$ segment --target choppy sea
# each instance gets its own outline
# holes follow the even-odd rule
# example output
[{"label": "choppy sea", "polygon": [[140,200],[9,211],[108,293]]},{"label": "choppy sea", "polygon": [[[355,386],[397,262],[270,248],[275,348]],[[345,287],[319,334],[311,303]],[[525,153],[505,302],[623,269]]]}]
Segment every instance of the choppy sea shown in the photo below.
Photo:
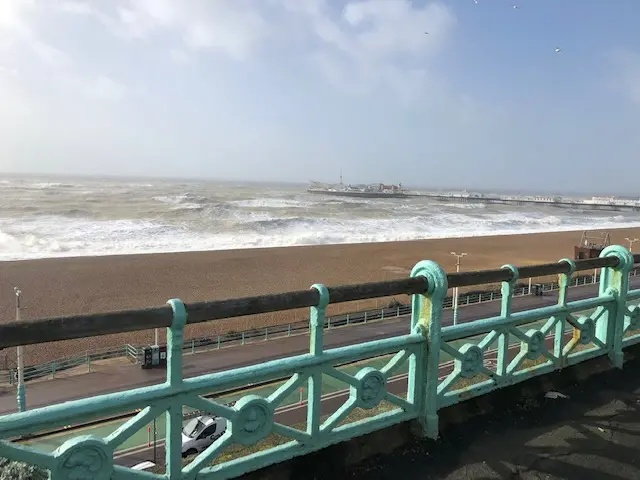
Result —
[{"label": "choppy sea", "polygon": [[362,199],[309,195],[305,185],[262,185],[237,183],[149,181],[102,179],[5,178],[0,180],[0,260],[10,260],[47,257],[192,251],[283,246],[371,242],[601,228],[640,226],[640,215],[636,213],[604,212],[559,209],[550,207],[529,208],[485,205],[480,203],[446,204],[419,198],[401,199]]}]

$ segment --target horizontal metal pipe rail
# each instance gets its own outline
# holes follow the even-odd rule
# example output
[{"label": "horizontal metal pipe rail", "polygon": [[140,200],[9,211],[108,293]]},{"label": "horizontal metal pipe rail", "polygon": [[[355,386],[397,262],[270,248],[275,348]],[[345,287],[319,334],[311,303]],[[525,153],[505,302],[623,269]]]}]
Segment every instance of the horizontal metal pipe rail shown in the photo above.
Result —
[{"label": "horizontal metal pipe rail", "polygon": [[[10,347],[151,329],[171,326],[173,314],[169,306],[92,314],[49,318],[7,323],[0,325],[0,348]],[[317,289],[311,289],[284,293],[186,304],[189,325],[213,320],[310,307],[317,305],[320,299]],[[424,294],[429,288],[426,277],[414,277],[406,279],[332,287],[328,288],[330,303],[339,303],[404,294]],[[448,287],[459,287],[512,281],[513,273],[509,268],[447,274]],[[569,273],[572,266],[567,262],[561,261],[556,263],[519,267],[519,278],[526,278]],[[611,256],[575,261],[575,271],[579,271],[618,266],[618,257]],[[634,263],[640,262],[640,255],[635,255]]]},{"label": "horizontal metal pipe rail", "polygon": [[[309,334],[309,319],[301,321],[212,336],[193,338],[184,342],[184,354],[193,354],[237,345],[242,346],[256,342],[300,334]],[[56,374],[75,367],[86,365],[89,372],[93,362],[112,358],[125,357],[136,363],[142,359],[142,346],[124,345],[124,346],[85,352],[81,355],[59,359],[41,364],[26,366],[24,376],[25,382],[49,376],[54,379]],[[329,329],[404,316],[411,314],[411,304],[400,304],[395,307],[390,307],[345,313],[327,317],[325,328]],[[459,306],[467,306],[485,302],[501,300],[502,296],[499,291],[468,293],[459,295]],[[598,281],[599,275],[583,275],[574,277],[570,287],[590,285]],[[5,371],[0,371],[0,384],[14,384],[16,380],[16,369],[12,368]],[[559,288],[559,282],[545,282],[540,284],[544,292],[554,291]],[[526,285],[514,291],[513,297],[530,295],[529,286]],[[445,309],[452,308],[452,296],[445,298],[443,305]],[[629,276],[637,276],[638,272],[635,268]]]}]

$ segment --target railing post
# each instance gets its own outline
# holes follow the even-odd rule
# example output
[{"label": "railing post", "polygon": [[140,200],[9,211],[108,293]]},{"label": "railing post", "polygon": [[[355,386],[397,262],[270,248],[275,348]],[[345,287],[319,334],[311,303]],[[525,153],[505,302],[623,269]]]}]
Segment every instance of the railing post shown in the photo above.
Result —
[{"label": "railing post", "polygon": [[[572,277],[575,271],[576,266],[574,261],[568,258],[564,258],[559,261],[559,263],[567,263],[571,269],[567,274],[562,273],[558,275],[559,292],[558,293],[558,305],[561,307],[566,307],[568,299],[568,289],[573,281]],[[556,323],[554,339],[554,356],[559,360],[556,360],[556,368],[560,368],[564,367],[566,358],[563,352],[564,348],[564,334],[567,321],[567,314],[562,314],[561,320]],[[579,333],[575,328],[574,330],[574,336]]]},{"label": "railing post", "polygon": [[[167,328],[167,377],[166,384],[176,393],[180,390],[182,382],[184,329],[187,319],[187,314],[185,306],[179,299],[172,299],[167,303],[173,308],[173,319],[171,327]],[[181,478],[182,442],[183,403],[176,403],[180,397],[178,395],[168,408],[166,418],[166,447],[165,460],[167,477],[172,480]]]},{"label": "railing post", "polygon": [[384,320],[384,309],[385,308],[381,309],[381,313],[380,320]]},{"label": "railing post", "polygon": [[[18,410],[22,412],[26,410],[26,390],[24,382],[24,346],[17,346],[17,391],[16,393]],[[18,287],[14,287],[14,291],[16,296],[16,305],[15,316],[16,322],[21,322],[21,291]]]},{"label": "railing post", "polygon": [[347,313],[346,316],[346,325],[349,325],[350,317],[349,313]]},{"label": "railing post", "polygon": [[[501,317],[506,319],[511,318],[513,298],[513,293],[516,285],[519,279],[519,272],[517,268],[507,263],[500,268],[512,271],[512,276],[511,280],[502,282],[501,289]],[[498,335],[497,360],[496,372],[500,381],[505,383],[508,376],[509,354],[510,335],[508,328],[504,328]]]},{"label": "railing post", "polygon": [[[324,285],[318,284],[314,284],[311,288],[316,289],[319,294],[319,300],[318,305],[310,308],[310,354],[316,356],[321,356],[323,351],[323,344],[324,326],[326,315],[326,308],[330,301],[328,289]],[[320,424],[322,387],[322,371],[316,368],[308,379],[308,386],[307,397],[308,401],[307,414],[307,432],[312,438],[316,437],[319,433]]]},{"label": "railing post", "polygon": [[436,439],[438,435],[437,393],[439,382],[439,376],[441,328],[444,301],[447,293],[448,287],[446,274],[438,264],[432,261],[420,261],[412,270],[411,277],[424,277],[426,281],[424,293],[412,295],[411,333],[424,336],[426,340],[423,347],[414,355],[410,356],[407,399],[418,407],[419,414],[418,418],[423,428],[423,434],[432,439]]},{"label": "railing post", "polygon": [[[607,347],[609,357],[613,365],[618,368],[622,368],[624,360],[622,348],[622,341],[624,329],[624,318],[628,308],[626,304],[629,282],[629,273],[633,267],[634,261],[633,256],[624,246],[612,245],[607,247],[601,252],[600,257],[616,256],[619,260],[618,267],[612,268],[608,267],[601,270],[600,278],[599,295],[614,293],[616,300],[612,306],[598,307],[598,311],[604,307],[605,311],[597,322],[596,333],[596,338]],[[596,316],[601,312],[597,311]]]},{"label": "railing post", "polygon": [[397,309],[396,317],[399,317],[400,315],[400,306],[398,306]]},{"label": "railing post", "polygon": [[368,322],[367,321],[367,311],[365,311],[364,314],[364,323]]}]

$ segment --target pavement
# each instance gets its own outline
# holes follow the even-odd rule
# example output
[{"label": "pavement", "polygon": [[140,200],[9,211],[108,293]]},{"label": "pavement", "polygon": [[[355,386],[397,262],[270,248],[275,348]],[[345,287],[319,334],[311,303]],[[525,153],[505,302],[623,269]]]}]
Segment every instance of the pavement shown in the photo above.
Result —
[{"label": "pavement", "polygon": [[[26,384],[27,408],[31,409],[63,402],[163,383],[167,373],[162,369],[142,370],[138,364],[115,367],[81,375]],[[186,378],[257,364],[285,357],[309,352],[308,335],[304,334],[252,343],[244,346],[223,348],[209,352],[185,356],[183,371]],[[333,348],[381,339],[408,333],[409,329],[408,316],[370,323],[325,330],[324,343],[326,348]],[[460,307],[458,319],[460,323],[500,315],[500,301],[494,301]],[[513,312],[557,304],[558,299],[557,291],[547,292],[543,297],[527,296],[513,298]],[[0,415],[16,411],[15,387],[5,387],[0,390]],[[599,288],[597,284],[569,288],[568,300],[573,301],[596,296]],[[443,317],[443,325],[452,325],[452,310],[446,310]],[[640,288],[640,277],[630,277],[630,288]]]},{"label": "pavement", "polygon": [[[635,360],[625,365],[624,370],[611,370],[564,389],[560,392],[568,397],[564,399],[548,399],[543,395],[515,403],[512,409],[474,418],[457,427],[447,428],[437,442],[419,441],[397,451],[362,464],[352,470],[345,478],[365,478],[369,480],[400,478],[407,480],[479,480],[500,479],[529,480],[590,479],[599,480],[640,479],[640,376],[636,374],[640,366],[640,361]],[[318,480],[326,477],[319,475]]]}]

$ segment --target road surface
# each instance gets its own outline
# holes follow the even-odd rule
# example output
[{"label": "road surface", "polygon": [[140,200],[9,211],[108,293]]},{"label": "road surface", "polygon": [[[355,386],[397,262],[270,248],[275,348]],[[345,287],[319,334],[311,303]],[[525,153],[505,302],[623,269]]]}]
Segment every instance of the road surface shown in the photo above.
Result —
[{"label": "road surface", "polygon": [[[156,445],[156,452],[155,461],[153,454],[154,449],[144,444],[124,450],[115,452],[114,459],[116,464],[130,467],[145,461],[154,461],[154,463],[162,463],[164,459],[164,440],[157,440]],[[275,421],[279,423],[291,426],[306,423],[307,405],[306,401],[299,404],[292,404],[281,407],[276,410]],[[321,403],[321,416],[325,417],[336,411],[348,398],[350,393],[347,389],[323,395]],[[406,398],[408,374],[404,373],[391,377],[388,382],[388,391]],[[494,371],[497,360],[497,350],[488,350],[485,355],[485,365]],[[440,365],[439,372],[439,381],[445,378],[454,370],[454,363],[450,361]],[[509,362],[520,352],[520,343],[516,343],[509,346]],[[546,338],[547,348],[553,351],[554,340],[552,334]],[[572,331],[565,334],[565,340],[571,339]],[[76,435],[92,433],[88,431],[77,431]],[[113,430],[118,427],[114,425]]]},{"label": "road surface", "polygon": [[[138,364],[113,367],[97,372],[48,380],[42,380],[26,384],[27,407],[31,409],[72,400],[162,383],[166,380],[166,372],[162,370],[142,370]],[[251,365],[308,352],[308,335],[297,335],[252,343],[244,346],[226,348],[184,357],[184,374],[186,378]],[[387,320],[338,328],[324,331],[324,348],[333,348],[405,334],[409,332],[408,315]],[[458,322],[465,322],[500,315],[500,300],[460,307]],[[556,304],[558,300],[558,291],[546,293],[543,297],[529,296],[513,298],[513,312],[521,311]],[[0,415],[16,411],[15,387],[5,387],[0,393]],[[599,284],[571,287],[567,298],[572,301],[597,296]],[[446,310],[443,317],[443,325],[451,325],[453,311]],[[640,277],[630,277],[630,288],[640,288]]]}]

